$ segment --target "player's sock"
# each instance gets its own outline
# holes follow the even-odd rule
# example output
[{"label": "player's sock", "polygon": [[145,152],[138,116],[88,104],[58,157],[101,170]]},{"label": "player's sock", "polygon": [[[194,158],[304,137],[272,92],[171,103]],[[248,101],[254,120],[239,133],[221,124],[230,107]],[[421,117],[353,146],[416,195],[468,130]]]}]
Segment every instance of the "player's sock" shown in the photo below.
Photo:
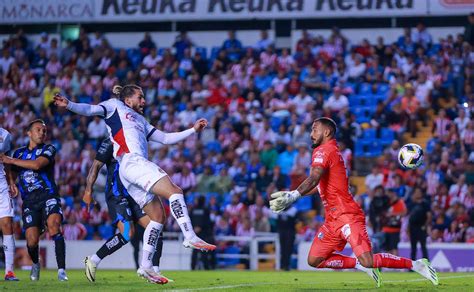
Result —
[{"label": "player's sock", "polygon": [[159,236],[163,227],[162,224],[155,221],[150,221],[146,228],[144,232],[143,239],[143,245],[142,254],[141,267],[145,269],[149,269],[153,267],[152,259],[155,251]]},{"label": "player's sock", "polygon": [[3,247],[5,254],[5,274],[6,274],[11,271],[13,271],[14,259],[15,243],[13,235],[3,235]]},{"label": "player's sock", "polygon": [[191,239],[196,236],[192,226],[188,211],[184,198],[184,194],[172,194],[169,199],[170,204],[171,212],[173,216],[176,220],[183,234],[186,239]]},{"label": "player's sock", "polygon": [[410,269],[414,266],[412,260],[405,258],[386,253],[377,253],[379,254],[374,254],[373,258],[374,268],[379,268],[383,267],[387,268],[404,269]]},{"label": "player's sock", "polygon": [[117,233],[107,240],[91,258],[92,261],[97,265],[99,264],[101,260],[105,258],[107,256],[112,254],[128,243],[128,242],[123,236],[121,233]]},{"label": "player's sock", "polygon": [[163,241],[162,235],[160,235],[156,247],[155,252],[152,259],[153,270],[157,273],[161,272],[160,271],[159,267],[160,265],[160,261],[162,253]]},{"label": "player's sock", "polygon": [[56,258],[58,269],[65,269],[65,257],[66,259],[65,250],[65,241],[63,235],[60,233],[53,235],[52,238],[54,240],[55,246],[55,250]]},{"label": "player's sock", "polygon": [[27,246],[28,251],[28,255],[29,253],[31,259],[34,264],[38,264],[39,260],[39,246],[37,245],[33,247]]},{"label": "player's sock", "polygon": [[356,258],[351,257],[340,254],[333,253],[333,254],[328,257],[325,261],[320,264],[317,268],[322,268],[341,269],[346,269],[355,268],[356,264]]}]

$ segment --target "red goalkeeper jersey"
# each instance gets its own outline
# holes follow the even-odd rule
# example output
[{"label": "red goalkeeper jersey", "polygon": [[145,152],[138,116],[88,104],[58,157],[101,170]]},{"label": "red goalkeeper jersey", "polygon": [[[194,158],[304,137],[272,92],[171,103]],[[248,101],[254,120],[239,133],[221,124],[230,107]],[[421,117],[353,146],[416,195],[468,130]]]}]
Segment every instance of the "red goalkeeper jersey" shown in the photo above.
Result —
[{"label": "red goalkeeper jersey", "polygon": [[341,218],[342,215],[365,215],[359,205],[355,202],[352,195],[349,190],[348,178],[343,158],[340,152],[335,139],[334,139],[314,149],[312,156],[312,167],[320,167],[324,169],[324,172],[319,183],[318,188],[326,214],[326,221],[333,221]]}]

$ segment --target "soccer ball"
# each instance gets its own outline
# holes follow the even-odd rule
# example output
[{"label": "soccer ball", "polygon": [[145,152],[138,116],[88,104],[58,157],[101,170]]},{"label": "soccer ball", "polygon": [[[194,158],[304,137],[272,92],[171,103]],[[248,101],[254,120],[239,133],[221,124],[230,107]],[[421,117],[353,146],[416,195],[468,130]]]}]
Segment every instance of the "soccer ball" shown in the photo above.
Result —
[{"label": "soccer ball", "polygon": [[413,143],[409,143],[401,147],[398,154],[398,159],[399,163],[403,168],[410,169],[415,169],[422,165],[424,157],[423,148],[418,145]]}]

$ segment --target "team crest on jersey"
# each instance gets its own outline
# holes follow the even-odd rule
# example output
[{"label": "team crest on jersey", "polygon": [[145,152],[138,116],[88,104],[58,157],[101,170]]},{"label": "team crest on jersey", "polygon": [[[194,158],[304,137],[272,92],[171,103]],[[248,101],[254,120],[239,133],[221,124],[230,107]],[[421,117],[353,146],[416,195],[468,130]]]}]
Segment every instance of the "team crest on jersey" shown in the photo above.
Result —
[{"label": "team crest on jersey", "polygon": [[26,159],[30,159],[32,155],[30,154],[32,153],[28,153],[26,157]]},{"label": "team crest on jersey", "polygon": [[37,149],[36,151],[36,155],[42,154],[41,153],[41,149]]},{"label": "team crest on jersey", "polygon": [[27,223],[31,223],[32,221],[32,216],[30,215],[28,215],[25,220],[26,220]]},{"label": "team crest on jersey", "polygon": [[317,236],[319,240],[322,240],[324,236],[324,234],[321,230],[321,232],[319,232]]}]

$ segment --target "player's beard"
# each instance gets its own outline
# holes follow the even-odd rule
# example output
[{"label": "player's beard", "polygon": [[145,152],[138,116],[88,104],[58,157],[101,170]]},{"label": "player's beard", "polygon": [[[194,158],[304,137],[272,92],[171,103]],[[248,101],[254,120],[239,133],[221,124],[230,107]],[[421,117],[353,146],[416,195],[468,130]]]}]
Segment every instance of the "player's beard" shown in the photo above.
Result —
[{"label": "player's beard", "polygon": [[322,137],[317,138],[319,139],[314,139],[312,140],[313,144],[312,145],[312,149],[314,149],[320,146],[322,141]]}]

